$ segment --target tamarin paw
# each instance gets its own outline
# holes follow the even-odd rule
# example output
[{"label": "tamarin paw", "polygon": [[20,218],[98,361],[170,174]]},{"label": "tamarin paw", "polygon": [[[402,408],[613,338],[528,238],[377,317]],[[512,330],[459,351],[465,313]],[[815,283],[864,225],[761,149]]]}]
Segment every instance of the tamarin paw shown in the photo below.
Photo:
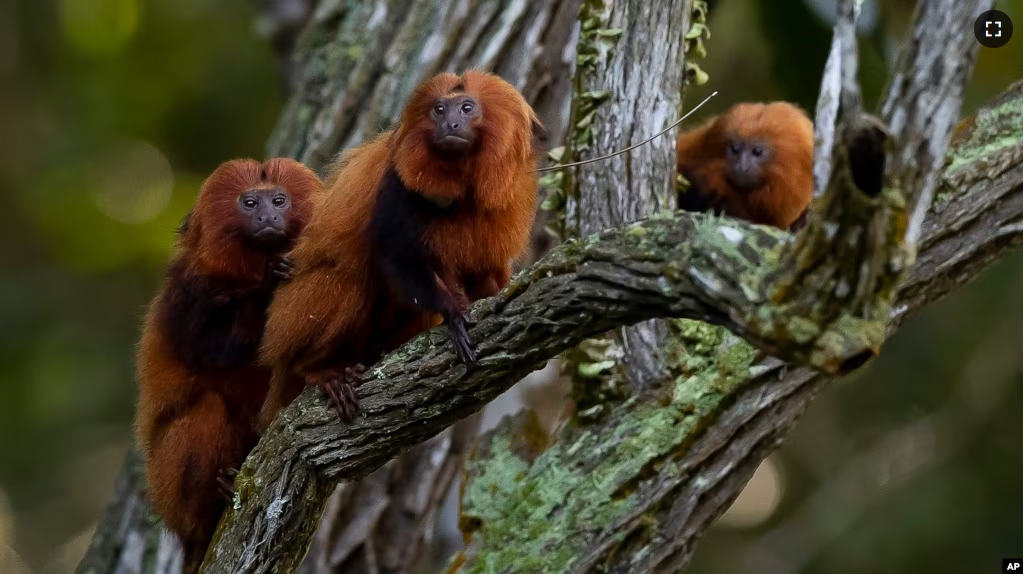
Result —
[{"label": "tamarin paw", "polygon": [[278,280],[287,280],[291,278],[294,267],[292,259],[287,256],[281,256],[271,261],[271,274]]},{"label": "tamarin paw", "polygon": [[476,357],[471,345],[471,341],[468,334],[467,323],[467,317],[462,313],[454,313],[446,315],[445,322],[448,324],[450,336],[456,355],[460,362],[468,366],[476,363]]},{"label": "tamarin paw", "polygon": [[234,480],[238,473],[238,469],[228,468],[223,468],[218,471],[218,475],[216,479],[218,487],[219,494],[226,499],[229,503],[233,501],[235,492],[234,487]]},{"label": "tamarin paw", "polygon": [[324,371],[307,377],[307,384],[314,384],[323,390],[328,400],[334,408],[342,422],[349,423],[360,410],[355,390],[357,386],[362,383],[361,374],[365,372],[366,366],[357,365],[353,367],[347,367],[341,371],[333,370]]}]

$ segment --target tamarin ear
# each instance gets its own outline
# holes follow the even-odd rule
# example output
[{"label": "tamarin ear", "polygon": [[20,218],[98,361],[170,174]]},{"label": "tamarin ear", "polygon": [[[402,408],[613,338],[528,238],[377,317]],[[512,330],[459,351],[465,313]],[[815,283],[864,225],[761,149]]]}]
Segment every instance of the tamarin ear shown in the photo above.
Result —
[{"label": "tamarin ear", "polygon": [[547,146],[548,134],[546,130],[539,120],[535,118],[531,122],[531,140],[534,153],[538,155],[543,154]]},{"label": "tamarin ear", "polygon": [[183,217],[176,231],[179,236],[187,235],[192,225],[193,219],[193,213],[190,209]]},{"label": "tamarin ear", "polygon": [[790,226],[789,229],[790,232],[795,233],[801,230],[806,224],[810,209],[806,208],[801,214]]}]

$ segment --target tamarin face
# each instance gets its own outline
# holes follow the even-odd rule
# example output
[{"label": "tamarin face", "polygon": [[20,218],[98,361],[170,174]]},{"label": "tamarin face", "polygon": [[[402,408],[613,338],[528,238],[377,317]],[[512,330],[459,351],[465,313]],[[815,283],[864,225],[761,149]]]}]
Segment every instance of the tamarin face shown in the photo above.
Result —
[{"label": "tamarin face", "polygon": [[771,160],[771,149],[760,140],[749,140],[733,136],[728,141],[725,154],[726,160],[726,176],[730,184],[740,189],[754,189],[764,184],[764,168]]},{"label": "tamarin face", "polygon": [[262,245],[272,245],[287,240],[287,226],[292,205],[291,197],[280,185],[268,188],[250,188],[239,194],[237,201],[237,212],[242,218],[245,235],[256,243]]},{"label": "tamarin face", "polygon": [[536,193],[535,185],[522,187],[521,183],[532,175],[538,158],[538,148],[534,146],[533,127],[539,123],[533,111],[514,86],[492,74],[469,69],[461,75],[441,73],[423,82],[412,91],[396,128],[389,137],[388,157],[401,181],[412,190],[434,198],[446,196],[452,199],[466,196],[468,189],[473,188],[472,199],[486,209],[503,208],[522,191],[522,199]]},{"label": "tamarin face", "polygon": [[444,153],[457,154],[462,154],[473,148],[477,139],[477,127],[482,117],[481,109],[476,99],[466,94],[457,94],[436,99],[429,117],[435,123],[431,143],[434,148]]},{"label": "tamarin face", "polygon": [[179,243],[187,250],[195,249],[205,255],[195,255],[208,264],[218,268],[226,266],[242,273],[239,269],[249,267],[237,259],[237,249],[257,255],[285,250],[304,228],[311,212],[310,197],[323,186],[316,174],[295,160],[284,158],[272,158],[262,162],[252,159],[237,159],[224,162],[204,181],[195,204],[179,232]]}]

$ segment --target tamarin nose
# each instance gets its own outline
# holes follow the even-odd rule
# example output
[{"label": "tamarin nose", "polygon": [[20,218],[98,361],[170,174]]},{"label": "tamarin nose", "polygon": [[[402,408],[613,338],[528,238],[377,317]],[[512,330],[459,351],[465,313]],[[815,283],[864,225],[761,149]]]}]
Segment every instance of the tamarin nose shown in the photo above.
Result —
[{"label": "tamarin nose", "polygon": [[455,122],[450,122],[447,127],[451,130],[456,130],[460,129],[460,124]]}]

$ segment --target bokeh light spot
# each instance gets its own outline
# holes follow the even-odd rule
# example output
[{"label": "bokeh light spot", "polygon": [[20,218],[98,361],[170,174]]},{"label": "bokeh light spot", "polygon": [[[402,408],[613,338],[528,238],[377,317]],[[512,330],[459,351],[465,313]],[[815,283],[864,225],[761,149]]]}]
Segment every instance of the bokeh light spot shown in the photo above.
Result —
[{"label": "bokeh light spot", "polygon": [[161,151],[147,142],[133,141],[115,147],[94,166],[94,200],[98,208],[110,218],[124,223],[135,224],[147,222],[159,215],[167,208],[174,190],[174,175],[169,161]]},{"label": "bokeh light spot", "polygon": [[60,15],[62,27],[69,42],[76,48],[88,54],[101,56],[114,54],[121,50],[134,35],[138,25],[138,9],[137,0],[60,0]]}]

